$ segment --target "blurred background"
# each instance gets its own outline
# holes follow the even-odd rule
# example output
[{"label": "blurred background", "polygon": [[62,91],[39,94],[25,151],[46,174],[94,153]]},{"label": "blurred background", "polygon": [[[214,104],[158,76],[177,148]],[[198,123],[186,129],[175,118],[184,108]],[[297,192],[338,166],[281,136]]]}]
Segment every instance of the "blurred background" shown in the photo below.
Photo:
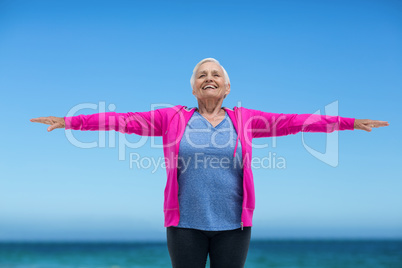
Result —
[{"label": "blurred background", "polygon": [[[402,205],[401,142],[398,137],[402,130],[399,110],[402,82],[402,2],[397,0],[307,1],[150,1],[0,0],[0,84],[2,121],[0,167],[0,241],[165,241],[165,229],[163,225],[163,195],[166,179],[165,169],[146,160],[140,166],[129,160],[138,155],[142,159],[162,159],[161,138],[142,138],[134,135],[56,130],[48,133],[45,125],[30,123],[29,119],[42,116],[59,116],[89,114],[105,111],[128,112],[147,111],[157,107],[176,105],[197,106],[189,81],[194,67],[203,58],[214,57],[227,69],[231,80],[231,92],[223,104],[232,108],[236,105],[276,113],[317,113],[364,119],[386,120],[391,126],[367,132],[358,130],[328,134],[320,133],[306,133],[272,139],[254,140],[255,144],[266,148],[254,148],[254,156],[267,162],[254,170],[256,197],[252,241],[269,239],[402,239]],[[309,148],[324,155],[331,142],[331,164],[312,154]],[[87,148],[74,144],[73,140],[88,144]]]}]

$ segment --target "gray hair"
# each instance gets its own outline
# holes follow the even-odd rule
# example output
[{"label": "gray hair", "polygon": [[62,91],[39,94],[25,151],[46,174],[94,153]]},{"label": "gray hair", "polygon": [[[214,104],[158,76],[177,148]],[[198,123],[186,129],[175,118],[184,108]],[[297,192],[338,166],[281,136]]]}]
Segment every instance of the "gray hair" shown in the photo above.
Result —
[{"label": "gray hair", "polygon": [[193,73],[190,80],[191,87],[193,88],[195,80],[195,75],[197,72],[200,66],[204,63],[209,62],[213,62],[217,64],[222,68],[224,75],[225,81],[225,85],[227,85],[231,82],[230,81],[229,77],[226,71],[222,65],[216,59],[212,58],[205,58],[198,63],[193,70]]}]

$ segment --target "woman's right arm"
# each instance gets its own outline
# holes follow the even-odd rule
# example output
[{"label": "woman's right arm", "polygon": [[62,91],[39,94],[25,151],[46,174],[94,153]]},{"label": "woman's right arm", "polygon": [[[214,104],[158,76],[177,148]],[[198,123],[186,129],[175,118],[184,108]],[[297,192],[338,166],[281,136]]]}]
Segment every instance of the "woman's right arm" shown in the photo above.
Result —
[{"label": "woman's right arm", "polygon": [[42,117],[31,119],[31,122],[37,122],[51,125],[48,129],[48,131],[58,128],[62,128],[86,131],[101,131],[114,130],[123,133],[131,134],[132,133],[143,136],[162,136],[162,117],[159,110],[152,110],[154,111],[142,112],[137,112],[119,113],[113,112],[99,113],[87,115],[81,115],[69,117],[63,117],[65,118],[51,116],[47,117]]}]

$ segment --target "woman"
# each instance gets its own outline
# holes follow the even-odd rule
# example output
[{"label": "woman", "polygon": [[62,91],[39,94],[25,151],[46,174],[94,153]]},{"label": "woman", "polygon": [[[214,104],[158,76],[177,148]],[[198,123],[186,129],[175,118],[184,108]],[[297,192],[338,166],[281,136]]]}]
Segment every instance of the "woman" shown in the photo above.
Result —
[{"label": "woman", "polygon": [[173,267],[204,267],[209,253],[211,267],[244,267],[250,240],[255,198],[254,193],[253,176],[251,168],[252,138],[289,135],[301,132],[328,132],[359,129],[367,131],[380,127],[390,125],[385,121],[304,114],[278,114],[237,107],[230,109],[222,106],[223,101],[230,92],[230,80],[224,68],[214,58],[206,58],[195,66],[191,80],[192,92],[198,102],[198,108],[189,108],[179,105],[147,112],[123,113],[108,112],[103,114],[83,115],[68,117],[43,117],[31,119],[32,122],[49,124],[48,131],[58,128],[81,130],[113,130],[128,134],[132,133],[148,136],[162,136],[167,175],[167,182],[164,194],[165,227],[167,227],[167,244]]}]

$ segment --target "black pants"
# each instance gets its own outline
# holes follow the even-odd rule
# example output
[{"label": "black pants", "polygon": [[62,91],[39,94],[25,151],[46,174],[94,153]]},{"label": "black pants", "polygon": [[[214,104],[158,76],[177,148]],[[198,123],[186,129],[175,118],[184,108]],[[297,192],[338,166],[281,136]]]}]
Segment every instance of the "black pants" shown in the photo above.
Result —
[{"label": "black pants", "polygon": [[246,227],[233,230],[223,231],[204,231],[195,229],[172,227],[167,227],[167,241],[168,249],[172,263],[173,268],[205,268],[208,254],[209,252],[210,264],[210,268],[240,268],[244,267],[250,242],[251,231],[251,227]]}]

